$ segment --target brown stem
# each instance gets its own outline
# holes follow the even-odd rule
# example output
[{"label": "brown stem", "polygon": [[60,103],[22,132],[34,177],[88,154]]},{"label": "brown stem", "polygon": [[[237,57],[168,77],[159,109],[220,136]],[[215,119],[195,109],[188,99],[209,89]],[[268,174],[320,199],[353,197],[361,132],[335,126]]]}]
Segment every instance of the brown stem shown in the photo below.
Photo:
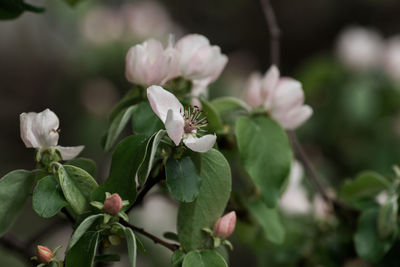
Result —
[{"label": "brown stem", "polygon": [[121,224],[132,229],[132,230],[145,236],[152,240],[154,243],[159,244],[169,249],[174,252],[175,251],[179,248],[181,246],[175,243],[170,243],[161,239],[150,233],[146,231],[142,228],[140,228],[129,223],[124,221],[122,221]]},{"label": "brown stem", "polygon": [[280,38],[281,32],[277,22],[274,10],[272,7],[270,0],[260,0],[264,15],[265,18],[268,25],[270,40],[270,49],[271,63],[277,65],[275,66],[279,66],[280,62]]}]

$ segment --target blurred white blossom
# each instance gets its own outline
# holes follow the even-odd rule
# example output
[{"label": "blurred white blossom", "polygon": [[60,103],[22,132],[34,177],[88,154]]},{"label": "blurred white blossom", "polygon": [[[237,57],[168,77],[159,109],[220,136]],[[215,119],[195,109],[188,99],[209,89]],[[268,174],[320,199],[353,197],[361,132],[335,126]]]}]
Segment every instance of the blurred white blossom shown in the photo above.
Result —
[{"label": "blurred white blossom", "polygon": [[353,26],[343,30],[340,34],[337,44],[337,54],[342,63],[347,66],[347,67],[357,71],[364,71],[373,68],[377,68],[381,63],[384,46],[382,38],[376,31],[360,27]]},{"label": "blurred white blossom", "polygon": [[295,161],[292,164],[291,172],[290,172],[288,185],[285,191],[280,200],[280,206],[283,210],[289,214],[308,214],[311,210],[311,204],[307,197],[306,191],[301,183],[304,173],[303,168],[299,162]]},{"label": "blurred white blossom", "polygon": [[311,116],[313,112],[311,107],[307,105],[304,105],[304,93],[300,82],[291,78],[285,77],[281,77],[278,68],[273,64],[263,77],[258,73],[253,73],[249,78],[245,88],[247,102],[254,108],[261,107],[265,108],[272,118],[278,122],[285,129],[293,130],[301,125]]},{"label": "blurred white blossom", "polygon": [[395,80],[399,82],[400,82],[400,36],[394,36],[388,40],[385,49],[383,62],[385,70],[390,77]]}]

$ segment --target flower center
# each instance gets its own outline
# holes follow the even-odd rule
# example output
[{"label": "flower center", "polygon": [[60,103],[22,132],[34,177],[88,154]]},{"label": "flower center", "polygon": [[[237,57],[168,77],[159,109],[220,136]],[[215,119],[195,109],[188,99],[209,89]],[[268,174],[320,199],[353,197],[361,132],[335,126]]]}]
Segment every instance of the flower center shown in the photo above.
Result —
[{"label": "flower center", "polygon": [[185,120],[184,131],[184,133],[188,134],[192,133],[196,134],[198,132],[196,131],[201,131],[206,132],[203,128],[207,126],[208,122],[202,111],[197,106],[191,107],[189,106],[185,111],[183,115]]}]

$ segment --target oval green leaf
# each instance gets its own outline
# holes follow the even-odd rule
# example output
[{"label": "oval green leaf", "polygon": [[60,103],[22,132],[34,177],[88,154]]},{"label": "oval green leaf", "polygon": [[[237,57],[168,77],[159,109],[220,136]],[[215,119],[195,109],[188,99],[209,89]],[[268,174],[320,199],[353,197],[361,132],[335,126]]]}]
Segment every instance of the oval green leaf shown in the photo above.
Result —
[{"label": "oval green leaf", "polygon": [[90,231],[86,232],[74,246],[74,247],[67,252],[66,256],[65,267],[76,267],[80,266],[91,267],[93,266],[95,256],[99,239],[99,231]]},{"label": "oval green leaf", "polygon": [[89,173],[92,177],[95,177],[96,171],[96,164],[92,159],[84,158],[75,158],[71,160],[70,160],[65,163],[67,165],[71,165],[82,169]]},{"label": "oval green leaf", "polygon": [[134,133],[141,134],[145,135],[149,137],[158,131],[164,128],[164,125],[154,112],[147,101],[139,104],[137,108],[134,112],[132,118],[132,126]]},{"label": "oval green leaf", "polygon": [[228,267],[228,265],[220,254],[212,250],[203,250],[201,251],[192,251],[187,254],[184,259],[182,267]]},{"label": "oval green leaf", "polygon": [[105,149],[106,151],[110,149],[118,138],[128,122],[129,122],[132,116],[132,115],[136,108],[136,106],[132,106],[121,110],[117,116],[116,116],[112,122],[108,131],[106,140],[105,145]]},{"label": "oval green leaf", "polygon": [[165,169],[167,185],[170,192],[175,199],[182,202],[192,202],[196,198],[199,193],[201,181],[201,177],[199,175],[195,165],[190,157],[184,157],[179,159],[169,158],[166,164]]},{"label": "oval green leaf", "polygon": [[69,245],[67,250],[70,250],[91,227],[98,219],[103,218],[104,215],[102,214],[97,214],[88,217],[84,220],[81,223],[74,232],[70,240]]},{"label": "oval green leaf", "polygon": [[224,156],[218,150],[212,149],[210,151],[200,154],[200,176],[202,180],[198,197],[192,203],[183,203],[179,204],[177,226],[179,239],[183,248],[188,251],[196,249],[201,245],[208,236],[201,230],[204,228],[211,228],[217,220],[222,214],[226,206],[230,196],[231,188],[231,176],[230,167]]},{"label": "oval green leaf", "polygon": [[79,215],[84,213],[89,210],[90,196],[93,190],[97,188],[98,186],[95,180],[84,170],[74,166],[70,165],[65,165],[58,168],[57,175],[61,188],[65,198],[68,202],[75,213]]},{"label": "oval green leaf", "polygon": [[33,197],[32,201],[34,211],[41,217],[45,218],[49,218],[55,215],[64,207],[68,205],[68,203],[65,199],[61,188],[56,179],[53,175],[49,175],[39,180],[33,192]]},{"label": "oval green leaf", "polygon": [[12,226],[18,215],[22,209],[32,189],[35,180],[35,176],[29,171],[23,170],[16,170],[7,174],[0,179],[0,222],[0,237]]},{"label": "oval green leaf", "polygon": [[253,117],[255,118],[240,117],[237,121],[235,131],[239,150],[244,168],[251,178],[256,186],[260,191],[262,198],[270,208],[274,208],[282,192],[282,188],[286,182],[290,171],[292,159],[292,152],[287,135],[283,129],[274,121],[267,117]]}]

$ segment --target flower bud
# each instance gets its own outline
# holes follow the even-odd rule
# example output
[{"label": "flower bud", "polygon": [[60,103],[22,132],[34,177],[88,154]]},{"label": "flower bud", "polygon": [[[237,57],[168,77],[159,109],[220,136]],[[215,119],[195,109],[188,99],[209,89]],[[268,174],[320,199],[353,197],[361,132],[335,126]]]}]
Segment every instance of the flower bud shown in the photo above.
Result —
[{"label": "flower bud", "polygon": [[213,229],[215,236],[216,236],[222,239],[227,239],[233,232],[235,228],[236,222],[236,213],[233,211],[229,213],[220,218],[215,224]]},{"label": "flower bud", "polygon": [[37,253],[38,261],[42,263],[49,263],[53,257],[53,252],[48,248],[44,246],[38,245],[37,248]]},{"label": "flower bud", "polygon": [[105,201],[104,202],[104,211],[112,215],[117,215],[120,210],[122,209],[123,205],[121,197],[116,193],[115,193],[108,197],[107,197]]}]

